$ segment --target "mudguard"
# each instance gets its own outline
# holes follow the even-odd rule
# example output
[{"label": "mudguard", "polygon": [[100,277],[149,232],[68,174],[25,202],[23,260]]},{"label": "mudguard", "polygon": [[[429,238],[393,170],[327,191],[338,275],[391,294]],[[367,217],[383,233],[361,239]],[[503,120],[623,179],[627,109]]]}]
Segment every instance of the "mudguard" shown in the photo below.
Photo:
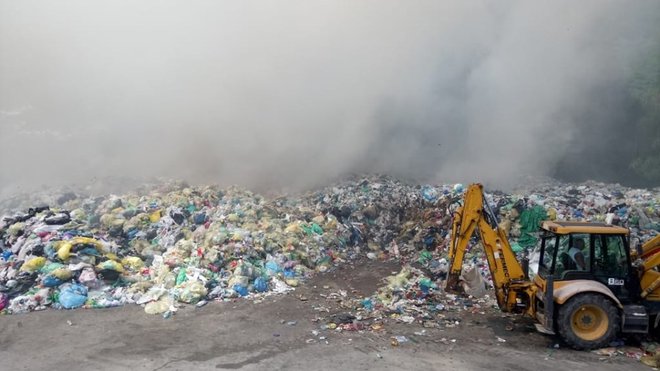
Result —
[{"label": "mudguard", "polygon": [[578,294],[589,292],[593,292],[601,294],[609,298],[622,310],[623,306],[619,300],[607,286],[599,282],[591,280],[572,280],[570,281],[559,282],[555,283],[554,298],[555,303],[562,305],[572,297]]}]

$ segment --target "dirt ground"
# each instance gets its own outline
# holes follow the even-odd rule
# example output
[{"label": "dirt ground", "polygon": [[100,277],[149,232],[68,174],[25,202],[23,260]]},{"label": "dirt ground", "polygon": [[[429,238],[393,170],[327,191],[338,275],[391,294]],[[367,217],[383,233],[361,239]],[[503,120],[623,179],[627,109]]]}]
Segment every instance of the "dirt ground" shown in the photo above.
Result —
[{"label": "dirt ground", "polygon": [[[537,370],[541,369],[602,370],[631,370],[650,369],[633,359],[623,357],[605,358],[589,352],[579,352],[568,349],[556,338],[535,332],[532,322],[516,317],[504,315],[496,309],[488,309],[485,314],[460,312],[460,325],[452,328],[423,328],[419,323],[407,324],[387,321],[382,331],[336,331],[319,329],[329,316],[345,311],[336,298],[327,298],[330,293],[345,290],[352,295],[371,295],[381,283],[381,279],[400,269],[395,263],[362,261],[354,264],[347,264],[332,272],[319,275],[287,294],[270,296],[260,301],[239,299],[232,302],[212,302],[200,308],[190,306],[182,308],[171,318],[147,314],[138,305],[96,310],[50,310],[22,315],[0,316],[0,369],[15,370],[123,370],[236,370],[292,370],[336,369],[353,370],[427,370],[452,368],[462,370]],[[410,340],[393,347],[391,336],[404,335]],[[327,308],[329,312],[319,311],[320,307]]]}]

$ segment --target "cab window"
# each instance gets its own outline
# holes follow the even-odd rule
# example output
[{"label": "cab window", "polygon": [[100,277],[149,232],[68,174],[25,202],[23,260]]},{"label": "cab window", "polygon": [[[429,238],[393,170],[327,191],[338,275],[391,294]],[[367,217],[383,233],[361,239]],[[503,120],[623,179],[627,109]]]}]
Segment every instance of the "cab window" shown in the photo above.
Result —
[{"label": "cab window", "polygon": [[541,277],[545,277],[548,273],[552,272],[553,262],[556,250],[557,240],[557,236],[552,234],[547,234],[542,237],[542,258],[539,264],[539,273]]},{"label": "cab window", "polygon": [[554,273],[557,278],[561,279],[565,277],[567,272],[589,272],[591,269],[590,260],[590,240],[588,234],[572,234],[568,235],[563,235],[559,236],[559,244],[557,250],[557,255]]},{"label": "cab window", "polygon": [[594,274],[600,276],[625,277],[628,273],[628,260],[622,235],[598,235],[594,237]]}]

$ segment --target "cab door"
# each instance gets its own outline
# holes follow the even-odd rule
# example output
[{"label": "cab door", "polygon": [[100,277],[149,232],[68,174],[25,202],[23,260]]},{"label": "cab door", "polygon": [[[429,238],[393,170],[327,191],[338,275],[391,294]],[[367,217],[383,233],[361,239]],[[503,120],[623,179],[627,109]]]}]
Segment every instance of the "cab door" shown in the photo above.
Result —
[{"label": "cab door", "polygon": [[624,303],[629,302],[638,294],[639,288],[639,284],[633,278],[631,264],[628,249],[627,239],[622,235],[593,234],[592,237],[592,257],[591,262],[594,279],[606,285],[619,300]]}]

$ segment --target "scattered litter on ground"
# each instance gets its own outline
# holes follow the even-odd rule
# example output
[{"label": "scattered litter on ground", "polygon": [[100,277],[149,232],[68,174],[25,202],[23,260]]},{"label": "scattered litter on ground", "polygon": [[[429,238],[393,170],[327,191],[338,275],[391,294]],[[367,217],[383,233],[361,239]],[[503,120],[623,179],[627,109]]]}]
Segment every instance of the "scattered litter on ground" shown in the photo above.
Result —
[{"label": "scattered litter on ground", "polygon": [[409,341],[409,339],[407,337],[400,335],[396,336],[391,337],[391,345],[394,346],[398,346],[404,343],[410,342]]}]

